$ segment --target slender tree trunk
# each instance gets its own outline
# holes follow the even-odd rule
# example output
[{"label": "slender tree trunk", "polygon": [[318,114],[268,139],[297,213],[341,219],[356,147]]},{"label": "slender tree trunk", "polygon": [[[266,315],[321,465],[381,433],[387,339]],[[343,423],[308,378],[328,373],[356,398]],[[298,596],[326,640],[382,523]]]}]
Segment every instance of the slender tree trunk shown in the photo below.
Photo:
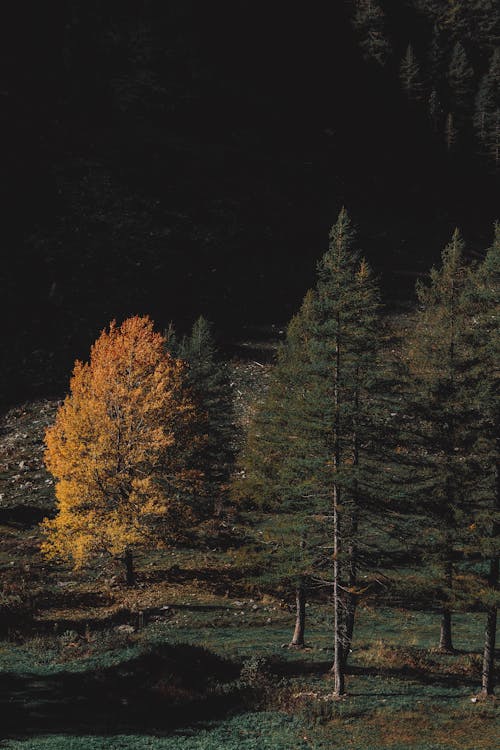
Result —
[{"label": "slender tree trunk", "polygon": [[334,661],[332,669],[334,677],[334,695],[339,697],[345,694],[345,682],[343,648],[343,619],[342,615],[340,553],[341,555],[341,530],[340,507],[341,494],[336,475],[340,468],[341,459],[340,452],[340,365],[341,361],[340,354],[340,315],[337,313],[337,334],[334,379],[334,407],[335,411],[334,428],[333,466],[335,474],[333,485],[333,586],[334,612]]},{"label": "slender tree trunk", "polygon": [[[452,618],[451,609],[446,605],[442,610],[440,633],[439,650],[445,653],[453,653],[454,651],[452,639]],[[445,564],[445,572],[446,584],[449,590],[451,590],[453,579],[453,569],[451,559],[451,553],[447,548],[447,553],[448,559]]]},{"label": "slender tree trunk", "polygon": [[453,650],[451,626],[452,622],[450,608],[443,608],[442,612],[441,621],[440,635],[439,650],[446,653],[451,653]]},{"label": "slender tree trunk", "polygon": [[332,669],[334,677],[334,695],[338,697],[345,693],[344,665],[343,648],[343,626],[341,594],[340,569],[340,563],[339,559],[340,551],[340,522],[338,506],[339,506],[340,493],[337,485],[335,482],[333,493],[333,507],[334,542],[333,581],[334,619],[334,661]]},{"label": "slender tree trunk", "polygon": [[[494,674],[494,662],[496,639],[497,613],[497,606],[492,606],[487,611],[487,619],[485,631],[482,674],[482,688],[481,693],[485,696],[493,695],[495,683]],[[499,558],[495,557],[491,562],[490,567],[490,584],[495,590],[498,586],[499,578]]]},{"label": "slender tree trunk", "polygon": [[[350,520],[350,541],[347,552],[348,574],[348,586],[350,590],[346,595],[345,612],[345,625],[343,651],[343,666],[345,671],[351,648],[354,628],[357,597],[354,591],[357,584],[357,552],[356,541],[358,530],[358,511],[359,505],[358,480],[355,473],[354,477],[352,497],[353,505]],[[353,439],[352,446],[353,453],[352,458],[353,471],[356,472],[359,465],[359,450],[358,421],[360,404],[359,381],[360,370],[358,365],[355,376],[356,384],[354,399]]]},{"label": "slender tree trunk", "polygon": [[135,574],[133,560],[133,554],[130,550],[126,550],[124,556],[125,573],[126,581],[126,586],[135,586]]},{"label": "slender tree trunk", "polygon": [[[351,648],[354,629],[355,617],[357,602],[357,597],[353,590],[356,586],[357,582],[357,573],[356,546],[353,541],[348,548],[348,585],[350,590],[346,595],[345,631],[344,635],[343,652],[343,666],[345,671]],[[357,529],[357,521],[353,520],[352,526],[353,534],[355,534]]]},{"label": "slender tree trunk", "polygon": [[305,588],[302,582],[296,587],[296,619],[295,628],[292,640],[289,646],[295,648],[300,648],[304,647],[305,622],[306,616],[306,599]]}]

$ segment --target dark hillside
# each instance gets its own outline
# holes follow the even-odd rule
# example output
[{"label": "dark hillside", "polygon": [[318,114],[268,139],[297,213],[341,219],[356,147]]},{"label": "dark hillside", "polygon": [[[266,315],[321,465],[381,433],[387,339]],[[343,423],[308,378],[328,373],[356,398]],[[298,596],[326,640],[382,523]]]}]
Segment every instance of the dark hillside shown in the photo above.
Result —
[{"label": "dark hillside", "polygon": [[26,0],[11,7],[2,42],[8,80],[2,83],[3,163],[3,240],[3,393],[6,400],[60,389],[74,358],[84,353],[100,329],[113,317],[149,312],[161,326],[174,319],[182,330],[200,311],[214,321],[226,341],[231,341],[243,325],[286,321],[314,277],[315,264],[325,247],[328,228],[342,203],[363,227],[362,245],[376,271],[383,275],[386,299],[390,304],[411,298],[415,275],[428,270],[456,224],[461,225],[472,249],[482,251],[488,244],[497,209],[496,182],[472,156],[463,155],[452,161],[437,147],[420,112],[409,110],[391,75],[363,61],[344,3],[293,6],[286,4],[178,2],[54,2],[48,7]]}]

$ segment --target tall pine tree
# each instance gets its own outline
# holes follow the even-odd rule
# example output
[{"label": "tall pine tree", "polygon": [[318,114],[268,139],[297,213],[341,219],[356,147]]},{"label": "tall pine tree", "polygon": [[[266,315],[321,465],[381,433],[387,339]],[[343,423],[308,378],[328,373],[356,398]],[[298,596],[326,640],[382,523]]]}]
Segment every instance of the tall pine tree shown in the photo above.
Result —
[{"label": "tall pine tree", "polygon": [[228,366],[219,358],[215,344],[211,326],[203,317],[199,317],[195,322],[189,335],[184,337],[178,346],[175,345],[175,338],[171,331],[170,345],[175,347],[178,356],[188,364],[187,379],[200,410],[206,414],[206,426],[207,438],[203,452],[199,455],[200,469],[203,473],[209,502],[207,510],[210,515],[213,511],[220,516],[228,488],[234,460],[235,444],[235,425],[230,377]]},{"label": "tall pine tree", "polygon": [[452,651],[452,606],[454,591],[455,561],[462,547],[464,516],[475,486],[476,466],[470,450],[475,438],[476,408],[470,397],[469,375],[472,364],[471,351],[467,341],[469,312],[465,297],[469,276],[463,257],[464,244],[457,229],[443,253],[441,267],[431,271],[429,285],[418,285],[419,310],[409,342],[408,361],[414,384],[412,416],[413,422],[413,491],[418,511],[428,519],[426,527],[422,531],[422,539],[438,572],[443,595],[440,647],[443,651]]},{"label": "tall pine tree", "polygon": [[377,355],[379,344],[378,291],[369,268],[356,252],[354,231],[347,213],[343,208],[330,234],[329,249],[318,265],[318,286],[306,298],[300,314],[292,322],[288,332],[287,349],[280,362],[281,373],[270,403],[270,416],[252,432],[253,452],[261,456],[258,478],[275,497],[291,499],[301,511],[321,516],[331,539],[324,544],[330,556],[330,572],[323,572],[322,581],[332,587],[334,619],[334,693],[339,696],[345,693],[345,670],[354,626],[355,606],[358,598],[357,571],[360,561],[359,524],[374,507],[374,464],[369,462],[380,439],[374,419],[373,383],[376,379]]}]

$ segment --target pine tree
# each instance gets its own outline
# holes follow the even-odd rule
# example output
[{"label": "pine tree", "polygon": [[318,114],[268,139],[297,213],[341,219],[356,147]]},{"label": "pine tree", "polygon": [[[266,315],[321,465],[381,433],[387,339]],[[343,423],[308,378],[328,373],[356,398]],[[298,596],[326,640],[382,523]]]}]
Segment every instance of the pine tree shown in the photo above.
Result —
[{"label": "pine tree", "polygon": [[128,584],[134,582],[133,551],[138,546],[156,546],[165,530],[173,537],[191,520],[191,510],[188,500],[199,483],[199,472],[191,468],[188,458],[202,439],[196,437],[197,414],[185,388],[185,365],[164,352],[164,337],[154,332],[152,323],[148,318],[133,317],[118,326],[113,321],[92,346],[89,363],[76,362],[70,385],[70,393],[58,411],[54,425],[47,430],[45,459],[47,468],[56,479],[57,516],[43,523],[45,538],[42,549],[49,558],[70,558],[77,568],[93,557],[106,552],[114,556],[124,556]]},{"label": "pine tree", "polygon": [[456,145],[458,137],[458,133],[455,124],[455,119],[453,113],[449,112],[446,117],[444,135],[447,152],[451,153],[454,149]]},{"label": "pine tree", "polygon": [[353,25],[358,35],[360,46],[366,60],[373,60],[383,66],[386,64],[391,52],[390,46],[387,36],[385,26],[385,15],[377,0],[356,0],[353,18]]},{"label": "pine tree", "polygon": [[359,562],[359,519],[364,519],[373,500],[374,466],[368,462],[377,441],[372,412],[373,400],[371,390],[375,375],[378,346],[378,292],[369,268],[356,252],[354,234],[347,212],[343,209],[331,231],[329,249],[318,265],[318,282],[315,291],[307,295],[300,314],[293,320],[288,330],[287,347],[282,351],[276,385],[271,385],[267,411],[251,432],[251,453],[260,457],[257,476],[247,462],[248,480],[260,482],[274,498],[286,497],[302,512],[307,511],[323,518],[325,530],[330,529],[331,578],[322,581],[331,584],[333,594],[334,624],[334,693],[339,696],[345,692],[345,670],[354,624],[355,605],[359,594],[357,587],[357,569]]},{"label": "pine tree", "polygon": [[476,98],[474,117],[475,132],[480,144],[482,152],[498,170],[500,166],[500,48],[492,54],[488,72],[482,79]]},{"label": "pine tree", "polygon": [[500,288],[500,225],[496,224],[494,242],[483,262],[475,271],[472,277],[472,286],[469,296],[471,311],[470,344],[475,356],[475,366],[472,373],[472,393],[477,405],[478,416],[477,425],[477,439],[472,451],[481,469],[480,479],[475,489],[471,528],[474,532],[474,540],[477,550],[489,568],[484,596],[487,615],[485,634],[482,679],[482,694],[486,696],[494,693],[494,658],[498,601],[500,529],[500,412],[499,404],[500,380],[498,370],[500,357],[499,320]]},{"label": "pine tree", "polygon": [[472,110],[472,100],[474,88],[474,71],[468,59],[463,45],[459,42],[454,45],[448,70],[448,81],[450,92],[450,99],[453,110],[463,124],[470,114]]},{"label": "pine tree", "polygon": [[400,79],[402,87],[409,101],[415,102],[421,100],[423,93],[423,85],[420,67],[411,44],[409,44],[400,65]]},{"label": "pine tree", "polygon": [[[297,481],[301,476],[298,466],[302,454],[297,444],[297,436],[301,428],[302,402],[307,386],[308,340],[312,323],[314,293],[310,290],[306,295],[300,310],[292,319],[287,328],[286,341],[279,347],[277,362],[271,374],[268,389],[260,401],[249,423],[245,444],[238,461],[240,470],[233,487],[233,494],[238,500],[249,499],[265,511],[274,513],[273,529],[266,535],[266,545],[272,544],[274,552],[271,563],[267,554],[265,565],[265,580],[271,579],[274,584],[290,583],[296,594],[296,620],[295,629],[290,645],[297,649],[304,645],[305,633],[305,603],[316,559],[317,524],[314,519],[316,515],[324,514],[324,502],[309,496],[304,498]],[[259,551],[266,554],[267,546]]]},{"label": "pine tree", "polygon": [[[183,338],[176,350],[180,358],[188,364],[187,379],[200,412],[206,414],[206,422],[202,427],[207,436],[204,449],[198,453],[198,465],[205,478],[205,486],[209,499],[208,513],[214,511],[220,515],[228,488],[234,461],[235,441],[235,421],[229,368],[218,356],[211,325],[203,317],[199,317],[193,325],[189,336]],[[171,345],[175,342],[171,336]]]},{"label": "pine tree", "polygon": [[431,270],[429,285],[418,285],[419,310],[409,342],[408,357],[410,371],[414,381],[414,400],[412,409],[414,441],[412,449],[414,467],[413,490],[418,509],[429,519],[429,527],[423,530],[423,541],[440,572],[444,594],[441,628],[440,649],[452,652],[451,604],[454,587],[454,561],[461,548],[464,520],[477,478],[477,469],[470,447],[474,443],[477,412],[470,393],[469,377],[472,364],[471,351],[467,341],[467,333],[470,322],[466,298],[469,275],[463,259],[464,244],[457,229],[450,244],[443,251],[441,268]]},{"label": "pine tree", "polygon": [[435,87],[441,80],[444,72],[446,52],[447,46],[445,36],[442,27],[437,21],[434,25],[428,55],[428,69],[431,80]]},{"label": "pine tree", "polygon": [[433,89],[429,98],[428,107],[429,119],[433,132],[437,134],[441,132],[443,120],[443,110],[436,90]]}]

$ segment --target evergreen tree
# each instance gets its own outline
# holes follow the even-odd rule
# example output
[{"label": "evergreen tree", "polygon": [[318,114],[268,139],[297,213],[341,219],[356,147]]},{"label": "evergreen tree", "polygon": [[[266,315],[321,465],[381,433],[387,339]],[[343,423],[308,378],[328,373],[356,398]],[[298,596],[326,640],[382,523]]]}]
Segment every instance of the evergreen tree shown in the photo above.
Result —
[{"label": "evergreen tree", "polygon": [[482,153],[491,161],[496,168],[500,167],[500,47],[493,52],[487,74],[482,79],[476,98],[474,117],[475,132],[480,144]]},{"label": "evergreen tree", "polygon": [[436,90],[433,89],[429,98],[428,107],[428,113],[431,126],[434,133],[440,133],[441,131],[443,119],[443,111],[439,97]]},{"label": "evergreen tree", "polygon": [[428,69],[431,80],[435,86],[441,81],[444,71],[447,45],[444,32],[440,24],[436,22],[434,25],[428,55]]},{"label": "evergreen tree", "polygon": [[400,65],[400,79],[402,87],[409,101],[419,101],[423,95],[423,84],[421,74],[420,66],[416,58],[412,45],[409,44]]},{"label": "evergreen tree", "polygon": [[329,249],[318,265],[318,282],[315,291],[307,295],[300,314],[292,322],[288,331],[287,346],[281,354],[277,384],[270,389],[268,416],[252,431],[253,455],[259,456],[257,479],[278,500],[285,496],[299,508],[321,516],[331,536],[332,571],[328,579],[333,591],[334,625],[334,693],[341,696],[345,691],[344,676],[354,625],[355,605],[358,597],[357,570],[359,563],[359,522],[374,508],[374,464],[369,462],[380,439],[374,418],[373,383],[376,379],[377,353],[379,344],[378,311],[378,292],[367,263],[360,261],[356,251],[354,233],[347,212],[343,209],[331,231]]},{"label": "evergreen tree", "polygon": [[455,119],[453,113],[449,112],[447,115],[445,122],[444,137],[447,151],[450,153],[453,151],[456,145],[458,137],[458,133],[455,124]]},{"label": "evergreen tree", "polygon": [[385,15],[377,0],[355,0],[355,8],[353,18],[353,25],[358,34],[360,46],[364,55],[367,60],[373,60],[382,66],[386,64],[391,51],[385,28]]},{"label": "evergreen tree", "polygon": [[494,242],[485,259],[473,275],[473,282],[469,300],[471,307],[472,324],[470,328],[470,344],[475,356],[475,367],[472,373],[473,397],[477,404],[478,417],[477,424],[477,441],[473,448],[473,453],[481,470],[480,479],[475,490],[471,529],[473,529],[478,552],[489,567],[486,589],[483,596],[487,614],[485,633],[482,678],[482,693],[487,696],[494,693],[494,658],[498,601],[500,530],[500,409],[499,403],[500,383],[498,364],[500,359],[499,318],[500,290],[500,225],[496,224]]},{"label": "evergreen tree", "polygon": [[451,606],[454,588],[454,561],[462,548],[464,521],[477,479],[477,466],[471,451],[476,433],[477,411],[470,393],[471,350],[467,340],[470,318],[466,298],[469,275],[463,259],[464,244],[457,229],[450,243],[443,252],[441,268],[431,270],[429,285],[419,285],[417,289],[420,306],[412,334],[409,339],[408,362],[414,385],[412,414],[414,443],[412,447],[413,472],[412,491],[418,510],[428,518],[429,527],[423,529],[423,543],[438,569],[444,594],[441,628],[440,648],[445,651],[453,651]]},{"label": "evergreen tree", "polygon": [[[203,317],[199,317],[193,325],[189,336],[184,337],[176,348],[178,356],[188,364],[187,381],[191,388],[199,410],[206,414],[206,423],[203,427],[207,434],[205,446],[198,456],[199,466],[205,478],[205,484],[209,500],[208,513],[214,511],[220,515],[228,488],[234,461],[235,443],[235,426],[233,402],[229,368],[218,356],[211,326]],[[175,337],[171,331],[170,345],[175,347]]]},{"label": "evergreen tree", "polygon": [[[296,422],[302,411],[301,403],[307,387],[308,338],[312,323],[314,293],[310,290],[306,295],[300,310],[292,319],[287,329],[286,341],[279,347],[277,362],[272,372],[268,389],[259,403],[249,423],[245,444],[239,459],[240,473],[233,486],[233,495],[239,499],[249,498],[263,510],[274,513],[273,531],[267,534],[266,544],[272,543],[274,552],[271,563],[267,558],[265,577],[281,584],[288,582],[294,587],[296,594],[296,626],[290,645],[296,648],[304,646],[305,630],[305,604],[308,588],[318,555],[315,551],[317,535],[316,515],[324,512],[324,503],[313,496],[303,497],[297,482],[298,475],[297,466],[302,454],[296,442],[300,427]],[[267,547],[260,551],[266,554]]]},{"label": "evergreen tree", "polygon": [[453,110],[459,118],[462,125],[470,114],[472,107],[472,100],[474,88],[474,71],[468,60],[465,50],[461,43],[458,42],[454,45],[448,70],[448,83],[450,91],[450,100]]}]

